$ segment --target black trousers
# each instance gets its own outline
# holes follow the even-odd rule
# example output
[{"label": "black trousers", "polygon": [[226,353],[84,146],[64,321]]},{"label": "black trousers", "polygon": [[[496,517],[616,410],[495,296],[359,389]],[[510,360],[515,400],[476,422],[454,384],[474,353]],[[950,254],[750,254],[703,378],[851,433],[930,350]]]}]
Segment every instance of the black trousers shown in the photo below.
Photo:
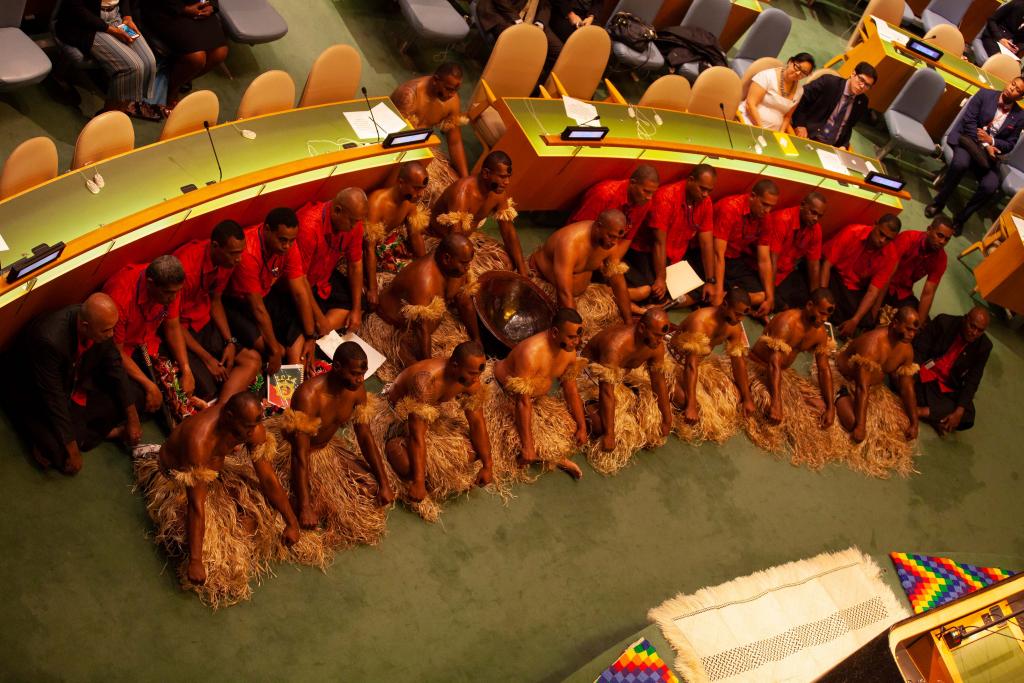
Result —
[{"label": "black trousers", "polygon": [[724,277],[726,288],[739,287],[750,293],[757,293],[765,291],[757,267],[752,266],[742,257],[725,260]]},{"label": "black trousers", "polygon": [[841,276],[838,272],[833,272],[830,278],[829,287],[835,300],[836,307],[831,317],[831,322],[835,325],[841,325],[854,316],[867,290],[851,290],[846,287]]},{"label": "black trousers", "polygon": [[[205,400],[210,400],[219,393],[219,385],[198,355],[189,349],[188,354],[189,362],[195,381],[195,395]],[[199,332],[189,330],[194,339],[212,356],[219,361],[223,355],[226,345],[226,341],[211,319]]]},{"label": "black trousers", "polygon": [[[275,337],[286,349],[302,334],[301,321],[287,281],[278,281],[264,299],[264,304],[271,320]],[[248,301],[242,298],[225,296],[223,300],[226,315],[231,331],[244,347],[254,348],[257,340],[262,336]]]},{"label": "black trousers", "polygon": [[978,210],[984,206],[1000,189],[1000,178],[998,170],[989,167],[983,168],[974,162],[966,150],[957,145],[953,146],[954,155],[952,160],[947,168],[938,193],[933,200],[932,204],[940,208],[944,207],[952,194],[960,185],[965,174],[970,170],[977,178],[978,182],[975,191],[961,210],[953,216],[953,222],[961,226]]},{"label": "black trousers", "polygon": [[[915,380],[915,389],[918,407],[929,407],[930,414],[926,421],[935,426],[944,418],[950,414],[958,407],[957,393],[943,393],[939,387],[937,381],[922,383],[918,376]],[[970,429],[974,426],[976,415],[974,403],[973,402],[964,409],[966,410],[956,431],[965,431]]]},{"label": "black trousers", "polygon": [[810,296],[810,290],[806,272],[805,262],[801,261],[787,277],[775,287],[775,304],[774,311],[779,312],[792,308],[803,308]]}]

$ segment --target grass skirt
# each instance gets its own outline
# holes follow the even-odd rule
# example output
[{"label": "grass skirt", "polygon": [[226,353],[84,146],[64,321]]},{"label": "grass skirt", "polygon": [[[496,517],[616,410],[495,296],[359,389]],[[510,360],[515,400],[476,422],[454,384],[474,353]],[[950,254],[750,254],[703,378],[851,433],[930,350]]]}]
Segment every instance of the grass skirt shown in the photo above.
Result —
[{"label": "grass skirt", "polygon": [[[915,472],[913,461],[918,452],[916,440],[908,441],[902,434],[908,423],[901,399],[883,383],[870,387],[867,413],[866,438],[861,444],[855,444],[848,433],[840,426],[838,418],[830,430],[836,443],[837,457],[851,469],[869,476],[886,479],[893,473],[906,477]],[[838,370],[833,359],[831,363],[833,380],[836,390],[844,386],[848,389],[852,398],[854,390],[853,384],[844,378]],[[816,382],[816,367],[812,365],[812,380]]]},{"label": "grass skirt", "polygon": [[[387,509],[377,505],[375,495],[375,482],[371,474],[359,472],[345,462],[354,464],[357,460],[356,452],[341,435],[335,435],[324,447],[309,453],[309,474],[311,503],[323,526],[315,534],[320,536],[328,552],[360,545],[377,545],[386,533]],[[290,443],[280,431],[280,416],[267,422],[267,429],[273,431],[278,439],[278,447],[274,465],[277,476],[285,490],[291,495],[292,460]]]},{"label": "grass skirt", "polygon": [[815,406],[823,403],[819,387],[814,381],[797,373],[791,368],[784,370],[782,380],[783,422],[777,426],[770,423],[765,419],[771,400],[767,365],[754,361],[749,361],[747,366],[752,398],[758,409],[757,415],[745,421],[745,429],[750,440],[763,450],[782,456],[788,455],[792,465],[818,470],[826,464],[839,458],[844,449],[842,439],[837,439],[833,429],[820,429],[819,422],[821,408]]},{"label": "grass skirt", "polygon": [[419,203],[427,208],[432,207],[451,184],[458,180],[459,176],[446,155],[437,148],[433,152],[434,156],[427,165],[428,182],[426,188],[421,197]]},{"label": "grass skirt", "polygon": [[[399,353],[403,333],[392,326],[375,314],[365,317],[360,335],[365,341],[384,355],[386,359],[377,372],[377,376],[384,382],[392,382],[403,368]],[[431,336],[431,357],[442,357],[447,358],[458,344],[469,339],[464,326],[450,311],[446,311]]]},{"label": "grass skirt", "polygon": [[[589,462],[596,471],[605,475],[614,475],[630,463],[637,451],[663,445],[666,440],[661,434],[661,412],[651,385],[646,365],[627,373],[624,381],[615,384],[615,425],[616,447],[610,452],[602,450],[599,436],[585,446],[584,451]],[[597,377],[583,371],[589,379],[580,382],[581,394],[585,402],[593,401],[598,404],[599,388]]]},{"label": "grass skirt", "polygon": [[[136,483],[135,490],[141,492],[146,502],[146,509],[156,528],[154,539],[177,564],[177,572],[182,588],[196,592],[202,602],[214,608],[229,606],[250,598],[252,594],[251,580],[259,581],[269,570],[268,560],[276,554],[276,546],[280,543],[279,514],[265,503],[255,474],[247,456],[232,454],[227,457],[217,479],[210,483],[206,500],[203,557],[207,578],[203,585],[192,584],[187,577],[188,556],[186,500],[186,486],[160,472],[157,455],[156,451],[137,457],[134,463]],[[255,525],[255,533],[246,529],[243,519]]]},{"label": "grass skirt", "polygon": [[[587,340],[609,325],[621,323],[621,316],[610,287],[606,285],[591,283],[581,296],[575,298],[576,309],[584,320],[584,336]],[[530,277],[553,301],[557,301],[557,295],[554,287],[534,272]]]},{"label": "grass skirt", "polygon": [[[698,422],[692,425],[686,422],[681,411],[676,414],[674,424],[674,432],[682,439],[691,443],[699,443],[703,441],[724,442],[739,430],[742,414],[739,407],[739,394],[732,377],[730,358],[713,354],[704,357],[698,365],[697,386]],[[681,382],[681,367],[671,359],[667,359],[673,370],[674,382]]]}]

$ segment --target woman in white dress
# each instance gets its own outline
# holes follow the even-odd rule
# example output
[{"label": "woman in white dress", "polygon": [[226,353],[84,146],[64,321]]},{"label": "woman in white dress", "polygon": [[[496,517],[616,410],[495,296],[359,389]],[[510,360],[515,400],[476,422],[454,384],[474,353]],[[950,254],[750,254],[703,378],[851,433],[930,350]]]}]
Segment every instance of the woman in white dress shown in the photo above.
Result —
[{"label": "woman in white dress", "polygon": [[803,52],[792,56],[784,67],[763,70],[754,76],[750,82],[746,98],[740,107],[740,113],[745,123],[767,129],[784,132],[790,134],[794,132],[790,124],[791,116],[804,91],[799,82],[809,76],[815,68],[815,62],[810,54]]}]

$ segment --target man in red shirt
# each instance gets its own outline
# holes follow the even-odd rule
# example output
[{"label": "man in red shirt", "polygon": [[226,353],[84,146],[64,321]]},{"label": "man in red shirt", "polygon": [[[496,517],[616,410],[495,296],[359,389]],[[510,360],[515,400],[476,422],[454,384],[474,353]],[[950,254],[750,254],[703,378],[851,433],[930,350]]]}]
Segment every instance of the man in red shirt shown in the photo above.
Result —
[{"label": "man in red shirt", "polygon": [[[354,187],[341,190],[333,200],[308,204],[298,211],[299,227],[296,246],[301,256],[316,333],[321,336],[335,329],[344,332],[358,332],[362,323],[364,222],[368,213],[368,200],[363,190]],[[343,261],[346,265],[347,276],[342,274],[338,267]]]},{"label": "man in red shirt", "polygon": [[656,169],[648,164],[640,164],[627,180],[606,180],[597,183],[586,191],[578,208],[572,215],[567,224],[596,220],[603,211],[610,209],[620,210],[627,217],[627,232],[614,253],[615,258],[621,262],[631,242],[647,218],[651,205],[651,199],[659,187],[659,177]]},{"label": "man in red shirt", "polygon": [[179,293],[184,284],[185,274],[181,263],[175,256],[163,255],[148,264],[133,264],[124,267],[109,278],[102,290],[112,298],[118,310],[118,321],[113,330],[113,340],[120,353],[125,372],[129,379],[129,402],[137,404],[138,392],[144,393],[144,412],[155,412],[163,402],[161,391],[150,375],[143,371],[139,364],[149,366],[148,358],[158,355],[161,345],[159,335],[161,328],[170,352],[170,358],[178,364],[180,389],[188,396],[192,395],[195,386],[179,318],[180,306]]},{"label": "man in red shirt", "polygon": [[893,214],[883,214],[873,226],[858,224],[848,225],[825,245],[825,255],[821,271],[821,286],[830,288],[835,296],[837,307],[831,319],[839,325],[837,331],[840,336],[852,338],[862,321],[870,320],[874,304],[885,288],[899,257],[893,243],[902,227],[900,219]]},{"label": "man in red shirt", "polygon": [[[820,277],[820,262],[822,255],[822,239],[820,221],[826,209],[826,198],[818,192],[810,192],[799,205],[774,211],[768,216],[772,238],[771,252],[775,271],[775,310],[779,312],[792,308],[801,308],[808,299],[812,291],[818,288]],[[806,272],[798,267],[802,260],[806,263]]]},{"label": "man in red shirt", "polygon": [[758,306],[751,316],[762,318],[774,309],[774,279],[772,271],[770,232],[766,218],[778,202],[779,190],[775,183],[768,179],[761,179],[755,183],[749,194],[739,194],[726,197],[715,203],[714,211],[715,281],[725,284],[717,289],[714,304],[720,305],[724,291],[734,286],[749,292],[752,306]]},{"label": "man in red shirt", "polygon": [[[625,275],[632,301],[641,301],[650,296],[658,301],[666,297],[666,266],[685,259],[690,262],[696,272],[706,280],[700,299],[710,301],[717,289],[714,277],[708,278],[705,273],[713,273],[713,207],[710,197],[716,183],[716,170],[708,164],[698,164],[685,179],[660,187],[652,199],[646,224],[640,229],[625,257],[630,269]],[[688,296],[687,304],[694,303]]]},{"label": "man in red shirt", "polygon": [[[288,346],[288,362],[310,364],[314,356],[316,335],[299,249],[293,247],[298,231],[298,219],[292,209],[280,207],[270,211],[263,224],[245,229],[245,250],[228,283],[224,304],[231,330],[245,347],[256,348],[267,361],[267,371],[272,375],[279,370]],[[287,284],[279,282],[282,275],[287,279]]]},{"label": "man in red shirt", "polygon": [[225,399],[250,385],[261,365],[259,356],[254,350],[242,350],[238,341],[232,334],[223,305],[222,294],[245,249],[245,237],[242,227],[234,220],[224,220],[215,226],[209,240],[195,240],[182,246],[172,254],[182,263],[185,274],[184,285],[180,293],[180,313],[181,327],[196,385],[196,395],[207,401],[220,393]]},{"label": "man in red shirt", "polygon": [[[925,231],[906,231],[897,236],[893,243],[894,249],[899,255],[899,261],[890,280],[884,303],[897,308],[908,306],[916,308],[922,322],[927,320],[937,287],[946,269],[947,257],[944,249],[956,232],[950,219],[937,215]],[[920,299],[914,296],[913,287],[915,283],[927,276]]]}]

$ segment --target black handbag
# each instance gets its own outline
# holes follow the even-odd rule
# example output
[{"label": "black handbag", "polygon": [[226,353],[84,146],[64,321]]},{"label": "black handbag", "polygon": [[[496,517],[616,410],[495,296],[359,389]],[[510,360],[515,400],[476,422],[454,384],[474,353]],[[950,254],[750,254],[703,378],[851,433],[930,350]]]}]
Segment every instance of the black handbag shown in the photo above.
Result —
[{"label": "black handbag", "polygon": [[657,34],[653,26],[646,23],[634,14],[627,12],[617,12],[607,24],[606,29],[614,42],[621,43],[638,52],[645,52]]}]

